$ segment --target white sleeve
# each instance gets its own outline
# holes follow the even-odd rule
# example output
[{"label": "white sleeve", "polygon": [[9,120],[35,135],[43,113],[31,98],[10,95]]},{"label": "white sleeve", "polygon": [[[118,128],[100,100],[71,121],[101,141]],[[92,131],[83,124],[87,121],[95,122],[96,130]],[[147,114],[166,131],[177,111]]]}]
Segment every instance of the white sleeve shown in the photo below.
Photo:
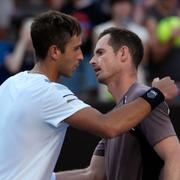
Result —
[{"label": "white sleeve", "polygon": [[53,171],[51,178],[51,180],[56,180],[56,176],[54,172]]},{"label": "white sleeve", "polygon": [[54,83],[54,85],[50,86],[44,95],[43,110],[43,114],[42,114],[44,121],[56,127],[58,127],[63,120],[64,120],[73,114],[82,109],[89,106],[82,101],[77,98],[68,88],[62,85]]}]

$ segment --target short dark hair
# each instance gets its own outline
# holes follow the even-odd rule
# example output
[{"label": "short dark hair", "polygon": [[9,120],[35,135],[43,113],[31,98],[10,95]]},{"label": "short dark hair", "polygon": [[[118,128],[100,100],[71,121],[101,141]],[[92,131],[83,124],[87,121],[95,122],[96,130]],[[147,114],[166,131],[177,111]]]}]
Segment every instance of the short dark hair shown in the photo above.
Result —
[{"label": "short dark hair", "polygon": [[32,41],[35,51],[37,58],[43,59],[46,57],[47,53],[48,50],[51,45],[57,45],[57,46],[62,52],[62,54],[65,50],[65,47],[69,40],[75,35],[77,35],[77,36],[81,34],[81,28],[79,23],[76,19],[69,15],[56,11],[48,11],[46,12],[41,14],[35,18],[32,24],[31,29],[31,35]]},{"label": "short dark hair", "polygon": [[116,52],[124,45],[128,47],[133,61],[136,69],[142,60],[144,54],[144,50],[142,42],[138,36],[134,33],[126,29],[121,29],[116,27],[112,27],[105,30],[100,34],[98,39],[99,39],[108,34],[110,34],[109,45],[113,47],[114,52]]}]

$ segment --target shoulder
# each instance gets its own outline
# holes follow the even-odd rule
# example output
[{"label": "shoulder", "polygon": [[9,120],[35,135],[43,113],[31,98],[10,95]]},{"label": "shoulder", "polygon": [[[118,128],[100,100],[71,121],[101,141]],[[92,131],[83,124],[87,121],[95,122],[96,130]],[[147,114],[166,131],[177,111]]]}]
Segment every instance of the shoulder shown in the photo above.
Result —
[{"label": "shoulder", "polygon": [[[140,83],[135,83],[137,84],[134,84],[132,88],[131,88],[127,94],[128,98],[127,97],[127,102],[130,102],[134,100],[145,93],[147,90],[151,88],[151,87],[148,86]],[[158,114],[156,113],[160,114],[158,113],[162,114],[162,113],[167,116],[169,115],[169,108],[166,102],[162,102],[159,106],[152,111],[151,114]]]},{"label": "shoulder", "polygon": [[[161,141],[163,139],[170,136],[175,135],[175,133],[171,120],[169,116],[169,112],[170,112],[168,105],[166,102],[163,102],[153,110],[142,122],[138,125],[141,130],[147,139],[149,143],[153,146],[157,143]],[[140,91],[144,93],[146,88],[145,87],[144,91]]]},{"label": "shoulder", "polygon": [[150,87],[140,83],[135,83],[130,89],[127,94],[128,98],[128,100],[129,102],[144,94],[149,88],[150,90]]},{"label": "shoulder", "polygon": [[73,107],[75,109],[81,109],[85,107],[89,107],[89,105],[85,103],[81,100],[67,87],[61,84],[57,83],[51,83],[52,88],[56,93],[56,97],[55,95],[56,100],[60,98],[61,99],[61,103],[63,102],[67,105]]},{"label": "shoulder", "polygon": [[[143,84],[137,83],[137,84],[134,88],[134,90],[131,95],[131,98],[135,98],[134,99],[144,94],[147,90],[151,88],[152,87]],[[163,111],[167,113],[168,115],[169,113],[169,109],[168,105],[165,101],[163,102],[153,111],[151,112],[158,111]]]},{"label": "shoulder", "polygon": [[52,88],[54,88],[59,92],[66,95],[67,94],[74,94],[69,88],[59,83],[53,83],[55,82],[51,83]]},{"label": "shoulder", "polygon": [[77,99],[78,99],[76,95],[67,87],[61,84],[57,83],[51,83],[51,87],[58,95],[59,97],[59,95],[64,99],[66,99],[67,103],[70,99],[74,99],[72,100]]}]

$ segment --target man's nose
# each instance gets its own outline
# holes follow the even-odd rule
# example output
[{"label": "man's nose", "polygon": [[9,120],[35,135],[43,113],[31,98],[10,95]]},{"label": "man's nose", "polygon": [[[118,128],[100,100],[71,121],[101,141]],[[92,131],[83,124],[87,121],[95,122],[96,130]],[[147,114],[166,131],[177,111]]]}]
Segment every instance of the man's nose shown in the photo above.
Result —
[{"label": "man's nose", "polygon": [[84,56],[81,50],[80,51],[78,57],[79,60],[83,60],[84,58]]},{"label": "man's nose", "polygon": [[95,64],[95,57],[93,56],[90,60],[89,62],[91,65]]}]

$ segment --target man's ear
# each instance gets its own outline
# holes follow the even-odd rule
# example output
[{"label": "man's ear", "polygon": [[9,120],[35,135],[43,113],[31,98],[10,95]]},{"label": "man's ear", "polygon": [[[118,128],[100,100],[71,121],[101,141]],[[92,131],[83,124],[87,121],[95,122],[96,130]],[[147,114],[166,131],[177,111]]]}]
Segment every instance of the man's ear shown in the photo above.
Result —
[{"label": "man's ear", "polygon": [[127,46],[123,46],[119,49],[118,54],[119,57],[120,55],[120,60],[123,62],[125,62],[127,59],[129,55],[129,48]]},{"label": "man's ear", "polygon": [[54,45],[50,46],[50,47],[48,51],[49,55],[50,56],[52,60],[56,61],[56,60],[60,59],[61,54],[62,54],[60,49],[55,45]]}]

